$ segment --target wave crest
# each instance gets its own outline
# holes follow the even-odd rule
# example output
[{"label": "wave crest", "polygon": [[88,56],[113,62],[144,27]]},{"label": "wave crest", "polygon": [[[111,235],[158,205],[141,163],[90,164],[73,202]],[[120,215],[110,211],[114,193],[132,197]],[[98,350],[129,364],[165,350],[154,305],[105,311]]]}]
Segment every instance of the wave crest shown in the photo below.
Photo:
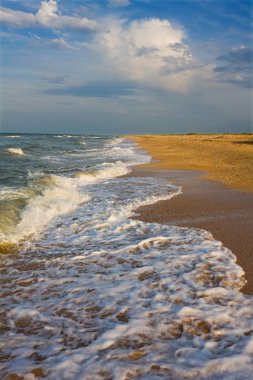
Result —
[{"label": "wave crest", "polygon": [[[79,192],[73,179],[54,175],[47,176],[47,177],[43,184],[48,186],[40,193],[29,199],[19,216],[19,221],[13,233],[9,233],[7,228],[4,232],[0,233],[1,246],[5,247],[6,246],[15,244],[27,238],[33,238],[39,235],[49,224],[56,217],[72,211],[81,203],[87,202],[90,198],[90,196]],[[43,180],[40,184],[42,185]]]},{"label": "wave crest", "polygon": [[7,148],[8,153],[15,155],[23,155],[25,154],[21,148],[17,148],[9,147],[11,148]]},{"label": "wave crest", "polygon": [[88,172],[79,172],[75,174],[75,177],[85,183],[93,183],[114,178],[128,174],[131,171],[123,162],[119,161],[115,162],[117,163],[108,164],[104,164],[104,168],[100,169],[96,171]]}]

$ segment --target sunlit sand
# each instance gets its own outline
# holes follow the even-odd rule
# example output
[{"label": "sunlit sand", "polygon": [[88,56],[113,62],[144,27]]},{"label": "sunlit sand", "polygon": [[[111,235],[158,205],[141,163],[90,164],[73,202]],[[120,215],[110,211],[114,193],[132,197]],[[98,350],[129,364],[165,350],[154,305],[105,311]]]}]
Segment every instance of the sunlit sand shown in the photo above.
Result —
[{"label": "sunlit sand", "polygon": [[253,134],[244,134],[232,135],[234,134],[200,135],[157,135],[131,136],[141,147],[149,152],[155,160],[145,166],[156,168],[184,169],[199,170],[205,172],[208,178],[218,180],[234,188],[249,191],[253,191]]}]

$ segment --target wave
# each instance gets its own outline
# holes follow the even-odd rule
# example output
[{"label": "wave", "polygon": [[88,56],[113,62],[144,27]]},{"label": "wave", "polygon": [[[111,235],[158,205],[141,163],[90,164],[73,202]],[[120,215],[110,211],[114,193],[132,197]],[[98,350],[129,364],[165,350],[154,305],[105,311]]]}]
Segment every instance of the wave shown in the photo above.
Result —
[{"label": "wave", "polygon": [[8,153],[15,155],[23,155],[25,154],[21,148],[14,148],[10,147],[12,148],[7,148]]},{"label": "wave", "polygon": [[78,178],[81,183],[86,184],[98,182],[114,178],[128,174],[131,171],[123,162],[119,161],[115,162],[117,163],[110,163],[112,164],[104,163],[103,166],[106,166],[105,167],[96,171],[86,172],[79,172],[75,174],[75,178]]},{"label": "wave", "polygon": [[137,165],[149,163],[151,160],[151,156],[138,147],[137,148],[137,144],[131,142],[131,143],[122,138],[116,137],[109,141],[105,146],[106,155],[115,159],[122,160],[127,163],[128,166],[132,166]]},{"label": "wave", "polygon": [[88,136],[89,139],[102,139],[102,140],[106,137],[102,136]]},{"label": "wave", "polygon": [[1,186],[0,193],[0,201],[11,200],[16,199],[22,197],[26,198],[29,197],[29,192],[24,190],[25,189],[20,188],[2,187]]},{"label": "wave", "polygon": [[4,136],[2,137],[9,138],[20,138],[20,136],[18,135],[6,135],[8,136]]},{"label": "wave", "polygon": [[[182,193],[182,187],[166,183],[160,186],[164,189],[164,186],[166,186],[167,193],[164,191],[163,194],[157,195],[152,195],[145,197],[145,191],[144,194],[144,199],[142,199],[138,190],[137,199],[117,209],[116,208],[111,211],[110,215],[108,215],[106,223],[102,223],[103,227],[111,225],[115,225],[115,227],[125,221],[139,215],[137,211],[141,207],[149,205],[156,203],[160,201],[168,200]],[[150,188],[154,185],[150,183]],[[98,224],[100,226],[100,220]]]},{"label": "wave", "polygon": [[70,135],[56,135],[53,137],[58,138],[71,138],[76,136]]},{"label": "wave", "polygon": [[116,137],[112,139],[108,142],[107,146],[108,145],[117,145],[125,142],[125,139],[120,137]]},{"label": "wave", "polygon": [[[36,237],[47,227],[48,227],[50,222],[57,217],[72,211],[81,203],[87,202],[90,198],[89,194],[80,193],[77,188],[77,185],[73,179],[54,175],[50,175],[36,181],[36,185],[44,188],[41,193],[29,198],[25,206],[20,213],[19,218],[19,222],[15,225],[15,229],[10,227],[11,221],[13,225],[13,219],[5,224],[5,230],[0,233],[0,239],[1,243],[0,248],[4,250],[7,245],[14,245],[28,238],[34,239]],[[10,209],[8,215],[12,214]]]},{"label": "wave", "polygon": [[28,168],[27,173],[28,178],[36,178],[44,176],[45,174],[40,170],[30,171]]}]

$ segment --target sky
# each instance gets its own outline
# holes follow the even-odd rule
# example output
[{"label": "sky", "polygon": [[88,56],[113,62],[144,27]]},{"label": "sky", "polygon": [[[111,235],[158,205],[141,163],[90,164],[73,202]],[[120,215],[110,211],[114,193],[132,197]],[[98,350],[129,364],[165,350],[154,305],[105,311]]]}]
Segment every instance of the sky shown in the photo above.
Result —
[{"label": "sky", "polygon": [[155,133],[237,133],[253,131],[252,94],[252,70],[253,64],[252,19],[253,0],[44,0],[2,0],[0,10],[1,32],[1,132],[39,133],[113,134],[117,135]]}]

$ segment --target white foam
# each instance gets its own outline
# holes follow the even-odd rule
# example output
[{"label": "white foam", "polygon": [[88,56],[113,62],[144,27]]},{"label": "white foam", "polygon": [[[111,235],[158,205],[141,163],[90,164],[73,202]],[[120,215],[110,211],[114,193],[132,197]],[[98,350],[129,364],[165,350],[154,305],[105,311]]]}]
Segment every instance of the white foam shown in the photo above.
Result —
[{"label": "white foam", "polygon": [[[30,256],[37,266],[44,265],[37,271],[19,273],[19,283],[33,279],[33,284],[25,286],[25,292],[15,295],[16,302],[20,298],[21,306],[15,306],[8,315],[8,320],[14,329],[21,329],[22,335],[11,334],[3,338],[4,350],[11,349],[13,368],[24,361],[25,367],[21,374],[29,374],[34,365],[31,354],[46,358],[41,364],[47,374],[46,379],[85,378],[104,379],[106,375],[116,379],[124,379],[130,372],[143,379],[167,378],[168,373],[175,380],[199,378],[197,379],[246,379],[253,367],[252,353],[253,347],[252,329],[253,303],[251,297],[245,297],[236,289],[242,273],[235,263],[230,252],[222,247],[218,251],[216,243],[206,231],[148,224],[138,221],[118,219],[102,230],[92,219],[63,224],[60,233],[55,230],[37,245],[36,251],[43,247],[41,258]],[[80,210],[80,215],[93,209],[91,201]],[[208,292],[215,281],[220,282],[217,292]],[[73,235],[87,238],[83,244],[78,244]],[[219,270],[221,262],[225,264],[224,272]],[[226,274],[233,271],[233,282]],[[245,308],[241,314],[237,315],[243,304]],[[197,295],[196,289],[203,292],[201,297]],[[214,261],[212,251],[216,252]],[[33,349],[35,340],[37,348]],[[117,202],[112,207],[117,207]]]},{"label": "white foam", "polygon": [[43,172],[44,171],[39,170],[31,171],[28,169],[27,174],[28,178],[37,178],[41,177],[45,175]]},{"label": "white foam", "polygon": [[110,157],[110,156],[116,159],[121,160],[124,158],[124,162],[129,166],[139,165],[142,164],[149,163],[151,160],[151,156],[137,147],[137,145],[129,142],[124,139],[120,138],[116,138],[111,141],[109,141],[106,145],[106,155]]},{"label": "white foam", "polygon": [[20,148],[16,148],[12,147],[14,148],[10,147],[12,148],[7,148],[8,153],[15,155],[24,155],[24,153],[22,149]]},{"label": "white foam", "polygon": [[20,138],[20,136],[18,135],[7,135],[2,137],[9,138]]},{"label": "white foam", "polygon": [[116,137],[112,139],[108,142],[108,144],[109,146],[118,145],[126,141],[125,140],[125,139],[120,137]]},{"label": "white foam", "polygon": [[53,137],[60,138],[71,138],[76,136],[70,135],[56,135]]},{"label": "white foam", "polygon": [[130,170],[123,162],[119,161],[118,162],[109,164],[103,164],[103,168],[97,170],[92,172],[81,172],[76,174],[76,178],[78,178],[80,183],[87,184],[96,183],[107,180],[111,179],[128,174]]},{"label": "white foam", "polygon": [[9,317],[14,319],[19,320],[25,318],[30,318],[34,320],[42,320],[47,321],[47,319],[43,314],[32,308],[24,308],[21,306],[20,306],[12,309],[9,314]]},{"label": "white foam", "polygon": [[21,213],[19,222],[15,229],[15,233],[10,235],[2,233],[0,235],[2,242],[6,242],[17,243],[26,237],[35,238],[45,229],[54,218],[74,210],[80,203],[87,202],[90,198],[90,196],[84,193],[79,193],[75,183],[72,179],[53,175],[51,175],[51,185],[42,191],[42,194],[29,199],[27,204]]},{"label": "white foam", "polygon": [[2,187],[0,189],[0,200],[13,200],[19,198],[29,198],[30,193],[21,188]]}]

